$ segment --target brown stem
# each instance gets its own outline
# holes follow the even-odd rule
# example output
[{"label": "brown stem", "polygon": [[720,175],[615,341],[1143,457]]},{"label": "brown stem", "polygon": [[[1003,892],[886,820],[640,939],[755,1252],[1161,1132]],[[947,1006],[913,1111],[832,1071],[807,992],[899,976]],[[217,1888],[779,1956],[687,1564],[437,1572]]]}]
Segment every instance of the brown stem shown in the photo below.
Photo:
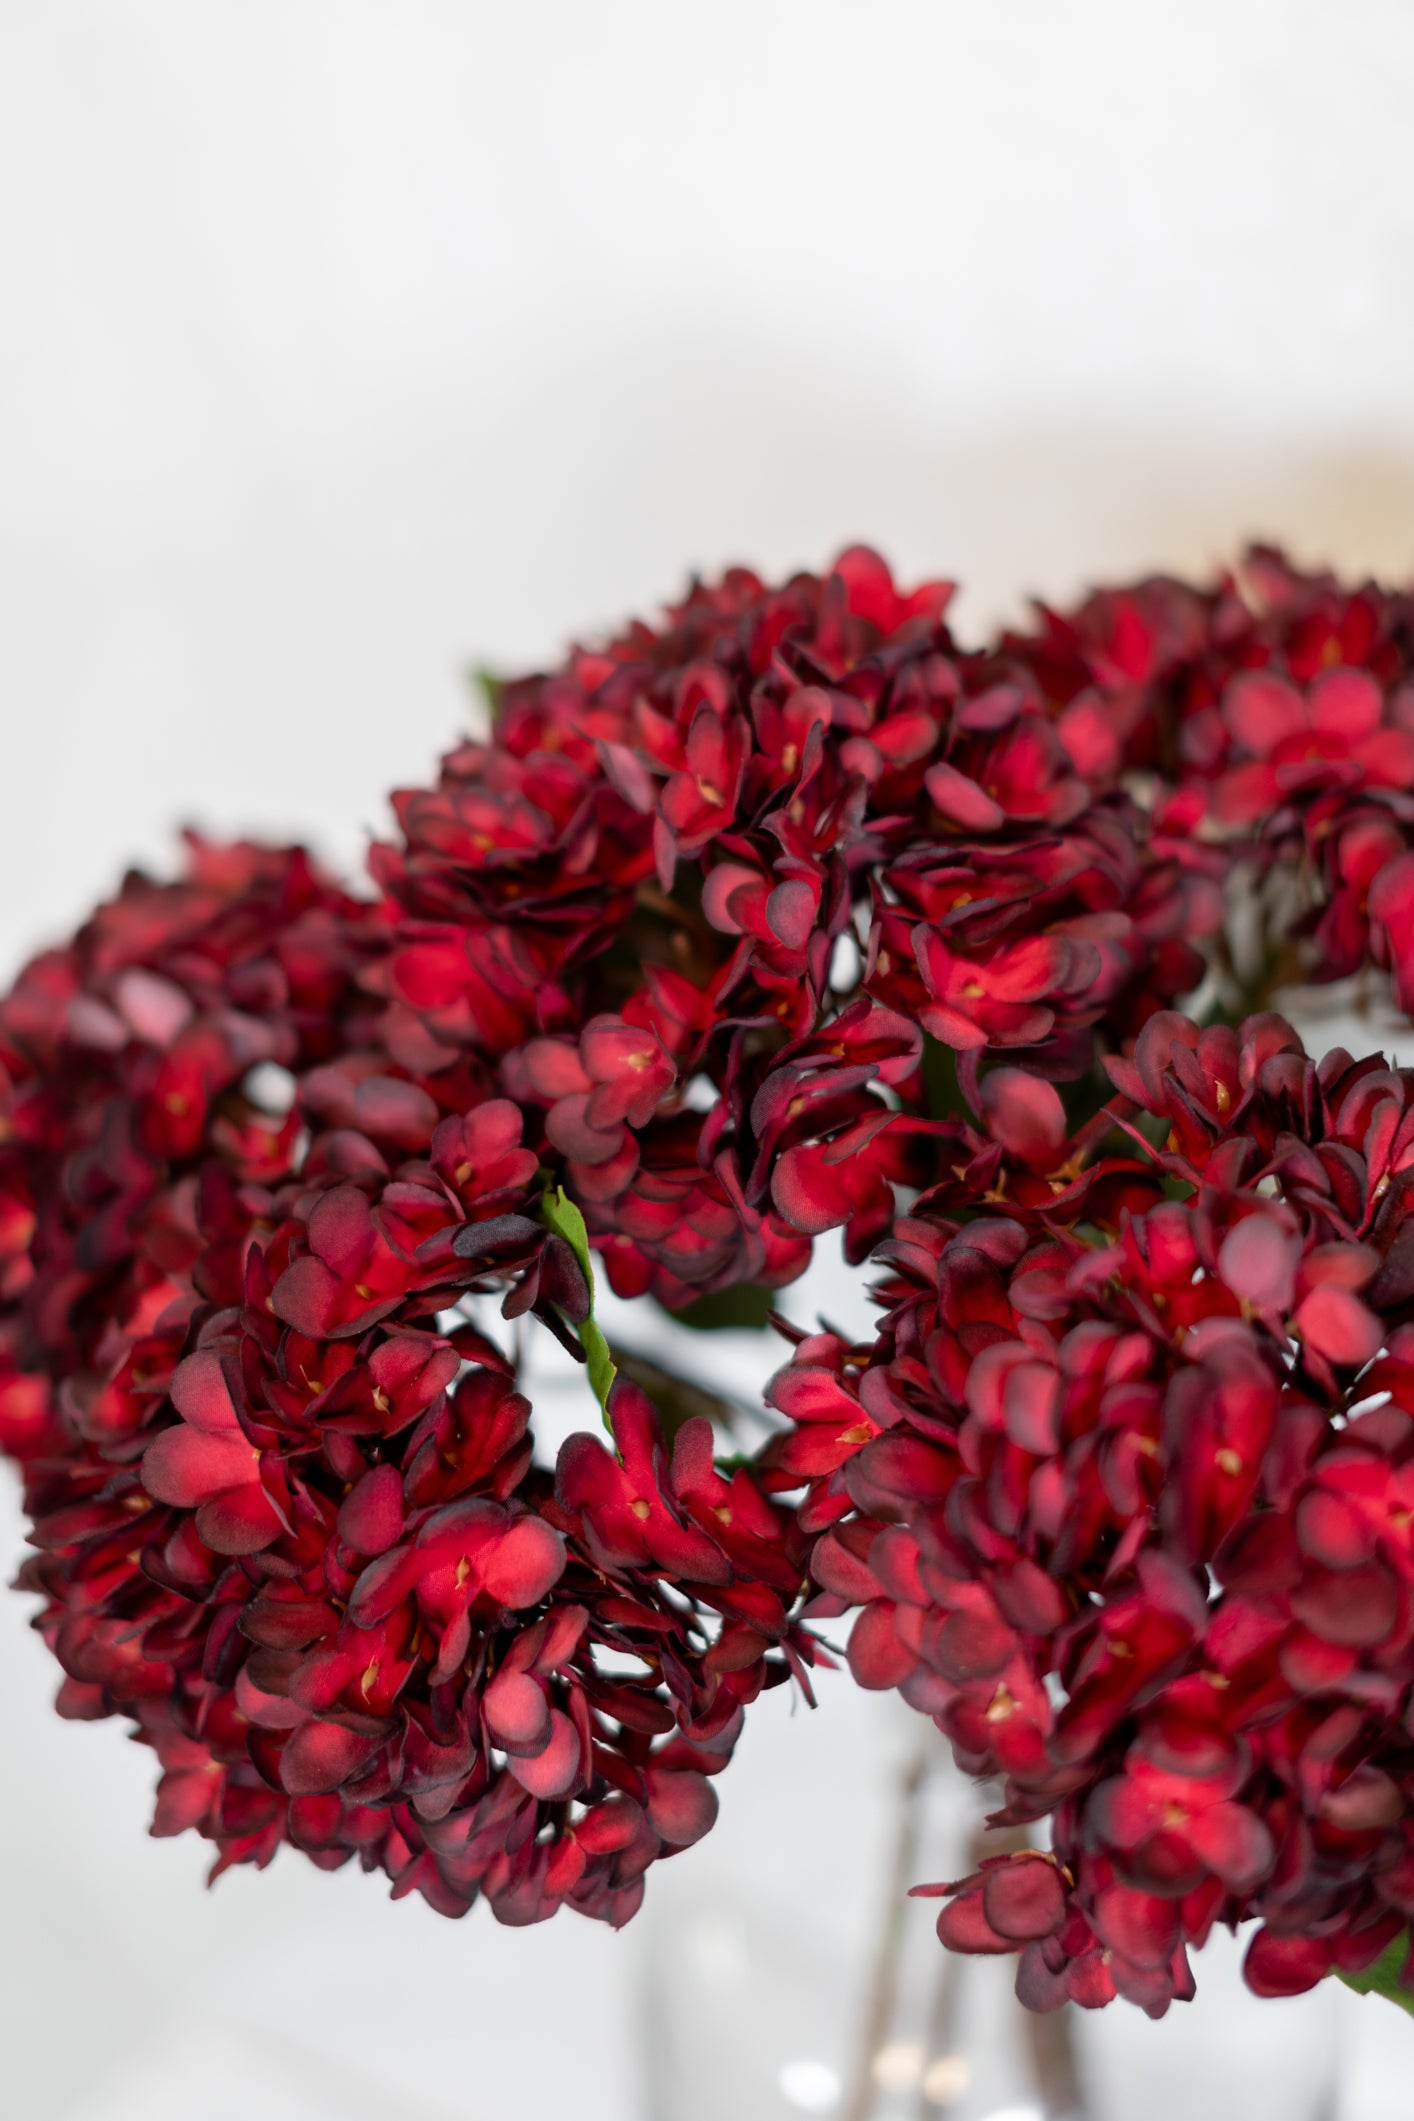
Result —
[{"label": "brown stem", "polygon": [[1088,2121],[1089,2110],[1080,2080],[1073,2036],[1074,2004],[1065,2004],[1052,2013],[1040,2014],[1024,2011],[1027,2042],[1045,2114],[1057,2121]]},{"label": "brown stem", "polygon": [[842,2121],[869,2121],[876,2107],[877,2084],[873,2074],[874,2058],[884,2043],[897,2006],[900,1964],[908,1905],[907,1890],[917,1866],[920,1836],[921,1795],[927,1770],[928,1748],[924,1739],[907,1764],[900,1779],[900,1801],[893,1857],[889,1870],[883,1912],[854,2075]]},{"label": "brown stem", "polygon": [[940,1947],[938,1975],[924,2032],[923,2065],[915,2111],[916,2121],[935,2121],[940,2108],[947,2103],[930,2097],[927,2087],[930,2066],[954,2052],[959,2020],[959,2006],[965,1963],[961,1956]]}]

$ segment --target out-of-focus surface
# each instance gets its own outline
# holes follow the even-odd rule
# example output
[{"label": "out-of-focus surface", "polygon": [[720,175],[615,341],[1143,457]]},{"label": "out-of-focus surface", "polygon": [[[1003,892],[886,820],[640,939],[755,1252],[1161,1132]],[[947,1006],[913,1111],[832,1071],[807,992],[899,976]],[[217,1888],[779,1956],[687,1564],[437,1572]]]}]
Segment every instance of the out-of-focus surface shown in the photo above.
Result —
[{"label": "out-of-focus surface", "polygon": [[[1414,573],[1414,213],[1406,122],[1414,17],[1398,0],[1359,0],[1339,13],[1298,0],[1163,9],[969,0],[720,0],[712,7],[335,3],[73,4],[0,10],[0,659],[0,974],[76,918],[131,857],[163,861],[175,821],[305,833],[352,864],[393,783],[424,776],[464,719],[463,665],[517,666],[679,588],[689,566],[818,564],[847,539],[872,539],[905,570],[965,577],[965,624],[1151,564],[1200,569],[1255,532],[1348,567]],[[22,2121],[334,2121],[625,2116],[641,2098],[640,1943],[572,1920],[513,1935],[476,1916],[456,1928],[351,1873],[326,1878],[290,1858],[201,1894],[202,1849],[144,1840],[150,1761],[111,1727],[61,1727],[47,1712],[54,1678],[14,1599],[0,1615],[6,1730],[0,1785],[8,1827],[0,1925],[0,2108]],[[816,1720],[766,1704],[725,1781],[719,1834],[682,1865],[755,1861],[764,1807],[808,1785],[817,1818],[857,1814],[873,1709],[837,1681]],[[1414,2033],[1381,2007],[1341,1996],[1342,2121],[1392,2121],[1406,2112]],[[765,1893],[806,1926],[826,1859],[785,1834]],[[20,1551],[9,1489],[0,1547]]]}]

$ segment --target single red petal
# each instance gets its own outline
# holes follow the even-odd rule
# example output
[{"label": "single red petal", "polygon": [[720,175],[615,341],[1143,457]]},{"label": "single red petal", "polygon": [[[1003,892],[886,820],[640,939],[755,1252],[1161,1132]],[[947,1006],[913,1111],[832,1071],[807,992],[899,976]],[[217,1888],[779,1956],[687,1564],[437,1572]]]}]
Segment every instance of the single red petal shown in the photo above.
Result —
[{"label": "single red petal", "polygon": [[940,1042],[958,1051],[971,1051],[987,1045],[987,1033],[959,1011],[943,1004],[930,1002],[923,1005],[919,1013],[919,1020],[925,1030]]},{"label": "single red petal", "polygon": [[439,1120],[438,1107],[428,1093],[411,1082],[388,1076],[376,1076],[360,1081],[353,1098],[357,1126],[366,1133],[387,1139],[407,1149],[421,1149],[430,1142]]},{"label": "single red petal", "polygon": [[217,1494],[253,1480],[259,1466],[258,1454],[240,1432],[214,1433],[181,1424],[159,1432],[148,1446],[142,1461],[142,1484],[156,1501],[191,1509]]},{"label": "single red petal", "polygon": [[1244,1960],[1243,1973],[1248,1986],[1259,1996],[1274,1997],[1295,1995],[1311,1989],[1329,1973],[1334,1958],[1330,1940],[1298,1936],[1281,1937],[1264,1927],[1253,1938]]},{"label": "single red petal", "polygon": [[1096,1932],[1111,1949],[1144,1969],[1166,1966],[1179,1939],[1179,1910],[1175,1902],[1119,1885],[1106,1888],[1097,1896],[1093,1920]]},{"label": "single red petal", "polygon": [[1364,1833],[1383,1829],[1399,1823],[1404,1809],[1401,1788],[1390,1775],[1367,1763],[1355,1768],[1339,1787],[1327,1792],[1321,1802],[1320,1812],[1323,1819],[1343,1833]]},{"label": "single red petal", "polygon": [[1414,921],[1414,852],[1401,854],[1382,868],[1369,889],[1368,907],[1371,918],[1408,942],[1410,926]]},{"label": "single red petal", "polygon": [[418,1580],[421,1557],[411,1548],[401,1548],[380,1556],[361,1571],[348,1601],[348,1617],[358,1627],[371,1628],[384,1619],[406,1598]]},{"label": "single red petal", "polygon": [[460,1126],[462,1152],[477,1170],[519,1149],[523,1135],[523,1120],[519,1108],[508,1098],[494,1098],[475,1108],[459,1120],[443,1121],[443,1127]]},{"label": "single red petal", "polygon": [[943,816],[973,831],[995,831],[1005,822],[1005,814],[1000,805],[974,781],[946,762],[939,762],[930,768],[925,777],[925,785],[935,806]]},{"label": "single red petal", "polygon": [[603,1129],[593,1126],[588,1115],[591,1092],[580,1091],[559,1099],[548,1112],[545,1124],[546,1133],[552,1144],[565,1155],[581,1163],[592,1166],[611,1162],[625,1147],[625,1129],[617,1123]]},{"label": "single red petal", "polygon": [[524,1067],[536,1094],[550,1101],[590,1089],[590,1080],[581,1063],[577,1045],[561,1038],[538,1038],[528,1041],[517,1057]]},{"label": "single red petal", "polygon": [[1349,668],[1339,668],[1324,672],[1316,678],[1309,689],[1308,701],[1311,724],[1317,732],[1336,737],[1351,746],[1380,726],[1384,703],[1379,687],[1367,672]]},{"label": "single red petal", "polygon": [[404,1517],[402,1476],[392,1464],[379,1464],[368,1471],[345,1498],[338,1513],[337,1527],[340,1540],[361,1553],[377,1556],[392,1547],[403,1533]]},{"label": "single red petal", "polygon": [[866,1606],[856,1621],[850,1635],[847,1652],[849,1666],[856,1683],[869,1690],[882,1691],[897,1687],[914,1670],[919,1661],[900,1639],[894,1625],[895,1605],[884,1599]]},{"label": "single red petal", "polygon": [[531,1606],[547,1594],[562,1573],[567,1559],[564,1538],[541,1518],[530,1516],[519,1519],[493,1546],[481,1570],[484,1589],[502,1604],[515,1610]]},{"label": "single red petal", "polygon": [[1374,731],[1353,746],[1353,753],[1368,783],[1379,786],[1406,789],[1414,778],[1414,733],[1404,729],[1385,728]]},{"label": "single red petal", "polygon": [[1218,1253],[1218,1272],[1231,1291],[1259,1308],[1286,1311],[1294,1300],[1295,1274],[1301,1251],[1300,1238],[1273,1216],[1259,1211],[1249,1215],[1229,1230]]},{"label": "single red petal", "polygon": [[543,1749],[532,1757],[508,1756],[507,1766],[514,1779],[533,1796],[546,1801],[553,1801],[570,1795],[580,1780],[580,1739],[574,1724],[561,1710],[551,1710],[551,1733]]},{"label": "single red petal", "polygon": [[322,1260],[307,1255],[294,1261],[277,1279],[270,1297],[271,1309],[283,1322],[314,1339],[326,1338],[339,1322],[339,1314],[344,1285]]},{"label": "single red petal", "polygon": [[115,984],[114,999],[136,1038],[164,1048],[171,1044],[193,1015],[193,1004],[183,989],[164,977],[141,968],[133,968],[123,973]]},{"label": "single red petal", "polygon": [[811,1572],[823,1588],[853,1605],[866,1603],[883,1596],[883,1586],[868,1564],[854,1553],[833,1531],[817,1543],[810,1557]]},{"label": "single red petal", "polygon": [[198,1429],[211,1432],[232,1431],[239,1433],[239,1426],[219,1356],[213,1350],[198,1350],[178,1364],[172,1376],[171,1395],[174,1404],[186,1422]]},{"label": "single red petal", "polygon": [[[887,636],[898,624],[903,600],[894,585],[888,565],[877,552],[863,544],[842,550],[832,565],[831,579],[838,579],[844,587],[846,606],[849,612],[870,622]],[[942,585],[931,585],[935,593]]]},{"label": "single red petal", "polygon": [[372,1216],[368,1200],[360,1189],[351,1185],[342,1185],[321,1196],[311,1212],[308,1225],[309,1240],[312,1251],[337,1273],[351,1276],[367,1257],[374,1240]]},{"label": "single red petal", "polygon": [[641,1810],[633,1799],[617,1796],[600,1803],[585,1813],[574,1830],[576,1840],[585,1851],[591,1854],[611,1854],[629,1846],[639,1834],[642,1818]]},{"label": "single red petal", "polygon": [[954,1612],[945,1621],[929,1654],[936,1668],[955,1683],[965,1684],[975,1679],[993,1676],[1005,1668],[1017,1648],[1015,1632],[998,1618],[984,1613]]},{"label": "single red petal", "polygon": [[800,1144],[786,1150],[777,1162],[771,1178],[771,1198],[777,1210],[792,1227],[808,1235],[820,1235],[846,1221],[852,1207],[847,1166],[830,1162],[817,1145]]},{"label": "single red petal", "polygon": [[1085,1953],[1071,1964],[1065,1974],[1066,1990],[1070,1999],[1079,2007],[1089,2009],[1102,2008],[1116,1998],[1116,1988],[1108,1966],[1109,1954],[1096,1949]]},{"label": "single red petal", "polygon": [[616,791],[629,806],[644,815],[651,815],[656,803],[656,783],[639,754],[629,746],[601,739],[597,748],[607,776]]},{"label": "single red petal", "polygon": [[1057,1972],[1049,1966],[1042,1946],[1035,1940],[1025,1946],[1020,1955],[1015,1982],[1016,1995],[1025,2009],[1038,2013],[1046,2013],[1059,2008],[1071,1999],[1066,1967]]},{"label": "single red petal", "polygon": [[1022,1449],[1041,1457],[1059,1450],[1062,1385],[1059,1371],[1050,1363],[1022,1361],[1009,1366],[1002,1380],[1002,1405],[1006,1432]]},{"label": "single red petal", "polygon": [[697,1842],[711,1829],[718,1815],[718,1798],[706,1776],[692,1770],[672,1770],[650,1766],[644,1772],[647,1812],[650,1824],[663,1841],[675,1848],[684,1848]]},{"label": "single red petal", "polygon": [[482,1698],[482,1712],[493,1741],[504,1748],[526,1755],[541,1753],[552,1734],[551,1706],[544,1689],[529,1673],[503,1668],[490,1683]]},{"label": "single red petal", "polygon": [[1068,959],[1068,946],[1059,938],[1038,936],[998,951],[984,969],[986,988],[998,1000],[1018,1003],[1036,1000],[1053,992],[1065,973]]},{"label": "single red petal", "polygon": [[1376,1562],[1363,1566],[1332,1571],[1312,1566],[1290,1595],[1291,1610],[1304,1625],[1328,1643],[1344,1647],[1370,1647],[1385,1640],[1398,1619],[1400,1595],[1392,1574]]},{"label": "single red petal", "polygon": [[1373,1312],[1351,1291],[1326,1283],[1312,1289],[1295,1314],[1294,1325],[1304,1341],[1333,1364],[1361,1367],[1377,1354],[1383,1339],[1383,1328]]},{"label": "single red petal", "polygon": [[1279,1662],[1282,1679],[1299,1694],[1316,1694],[1333,1690],[1357,1666],[1358,1654],[1354,1647],[1329,1644],[1302,1627],[1296,1626],[1287,1630],[1280,1647]]},{"label": "single red petal", "polygon": [[988,1870],[984,1875],[982,1893],[984,1911],[990,1927],[1002,1937],[1017,1942],[1045,1937],[1059,1928],[1065,1914],[1065,1891],[1055,1864],[1045,1856],[1017,1856]]},{"label": "single red petal", "polygon": [[1303,1496],[1297,1508],[1296,1527],[1298,1541],[1305,1555],[1335,1570],[1354,1568],[1372,1559],[1376,1546],[1374,1529],[1368,1517],[1349,1499],[1318,1486]]},{"label": "single red petal", "polygon": [[743,932],[742,923],[732,904],[733,896],[744,886],[760,893],[764,887],[759,873],[740,863],[720,863],[709,872],[702,888],[702,912],[713,928],[724,934],[739,934]]},{"label": "single red petal", "polygon": [[1310,718],[1301,696],[1287,682],[1263,673],[1244,673],[1235,678],[1227,688],[1222,707],[1223,717],[1236,740],[1254,757],[1264,758],[1281,742],[1310,728]]},{"label": "single red petal", "polygon": [[796,1422],[822,1422],[857,1421],[865,1418],[859,1402],[845,1387],[834,1371],[811,1364],[791,1364],[779,1371],[768,1384],[765,1395],[767,1402]]},{"label": "single red petal", "polygon": [[1264,758],[1241,764],[1222,775],[1214,785],[1211,802],[1213,816],[1219,823],[1231,825],[1251,823],[1276,807],[1280,797],[1280,786],[1276,774]]},{"label": "single red petal", "polygon": [[991,1071],[980,1084],[982,1104],[991,1134],[1013,1155],[1039,1169],[1054,1169],[1066,1139],[1066,1119],[1061,1099],[1053,1084],[1020,1068],[1002,1067]]},{"label": "single red petal", "polygon": [[279,1771],[283,1786],[290,1795],[313,1794],[335,1791],[369,1761],[382,1742],[378,1737],[357,1733],[333,1723],[313,1719],[293,1734],[281,1753]]},{"label": "single red petal", "polygon": [[230,1489],[202,1504],[197,1511],[195,1521],[197,1531],[204,1544],[214,1552],[233,1556],[257,1552],[270,1545],[280,1534],[283,1528],[280,1518],[257,1481]]},{"label": "single red petal", "polygon": [[1246,1891],[1267,1875],[1275,1858],[1275,1846],[1266,1824],[1246,1806],[1226,1801],[1198,1810],[1185,1829],[1187,1841],[1204,1863],[1234,1891]]},{"label": "single red petal", "polygon": [[987,1921],[980,1890],[960,1895],[941,1910],[936,1926],[939,1939],[948,1948],[962,1953],[997,1955],[1013,1952],[1016,1948],[1014,1941],[998,1934]]},{"label": "single red petal", "polygon": [[660,1044],[652,1032],[626,1022],[616,1014],[600,1014],[590,1019],[581,1031],[579,1045],[581,1062],[589,1077],[598,1082],[609,1081],[622,1071],[656,1054]]},{"label": "single red petal", "polygon": [[1076,698],[1060,717],[1056,725],[1057,736],[1077,771],[1091,781],[1109,781],[1117,770],[1120,758],[1120,723],[1108,702],[1098,694],[1085,694]]},{"label": "single red petal", "polygon": [[819,893],[803,880],[789,879],[776,886],[770,893],[766,903],[766,918],[773,935],[784,947],[794,950],[803,949],[809,938],[813,927],[818,904]]}]

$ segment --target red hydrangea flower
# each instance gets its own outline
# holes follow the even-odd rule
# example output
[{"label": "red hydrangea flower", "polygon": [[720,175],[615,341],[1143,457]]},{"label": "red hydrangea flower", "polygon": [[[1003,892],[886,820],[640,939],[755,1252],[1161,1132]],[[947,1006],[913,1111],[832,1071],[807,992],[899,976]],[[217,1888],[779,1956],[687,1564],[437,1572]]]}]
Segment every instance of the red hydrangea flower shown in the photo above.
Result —
[{"label": "red hydrangea flower", "polygon": [[[389,1171],[375,1139],[337,1127],[259,1187],[218,1184],[216,1158],[198,1176],[192,1260],[177,1272],[139,1414],[114,1437],[58,1427],[27,1460],[38,1555],[20,1579],[45,1599],[38,1623],[65,1668],[64,1713],[130,1715],[164,1766],[156,1831],[195,1827],[218,1847],[218,1865],[266,1860],[287,1840],[328,1868],[353,1856],[452,1915],[484,1895],[503,1921],[530,1922],[566,1905],[617,1923],[635,1910],[648,1864],[700,1838],[716,1814],[709,1778],[727,1762],[749,1700],[814,1656],[794,1618],[806,1550],[789,1514],[740,1474],[729,1486],[711,1471],[711,1441],[685,1430],[669,1463],[647,1398],[624,1379],[610,1397],[618,1457],[587,1436],[570,1440],[556,1479],[533,1466],[526,1405],[491,1343],[447,1313],[467,1288],[511,1280],[511,1308],[531,1299],[582,1316],[588,1301],[567,1247],[522,1212],[538,1172],[505,1100],[442,1121],[427,1098],[422,1153]],[[405,1137],[420,1106],[382,1091],[365,1108]]]},{"label": "red hydrangea flower", "polygon": [[[1156,578],[968,652],[946,627],[947,584],[904,591],[859,547],[774,589],[741,568],[553,671],[497,687],[492,729],[394,800],[400,840],[373,850],[374,904],[356,904],[295,853],[197,844],[177,886],[132,878],[68,948],[36,960],[0,1007],[0,1443],[26,1463],[45,1631],[65,1666],[68,1713],[129,1713],[163,1761],[158,1830],[197,1826],[228,1861],[263,1860],[286,1838],[329,1867],[353,1855],[454,1913],[482,1894],[510,1922],[573,1906],[618,1922],[634,1909],[646,1864],[705,1832],[745,1704],[814,1654],[797,1608],[809,1554],[826,1611],[858,1603],[853,1669],[939,1718],[967,1765],[1006,1777],[1011,1820],[1052,1816],[1056,1847],[985,1869],[952,1893],[943,1931],[974,1950],[1022,1947],[1021,1991],[1035,2005],[1124,1991],[1155,2011],[1189,1985],[1184,1952],[1215,1920],[1262,1915],[1248,1976],[1271,1992],[1371,1958],[1414,1908],[1400,1720],[1409,1628],[1410,1118],[1402,1075],[1336,1054],[1315,1070],[1278,1019],[1203,1031],[1169,1008],[1225,960],[1224,885],[1254,858],[1272,962],[1331,978],[1373,960],[1414,996],[1409,598],[1300,575],[1270,552],[1205,591]],[[667,1454],[644,1396],[621,1378],[610,1401],[614,1447],[576,1437],[550,1478],[503,1357],[456,1309],[469,1290],[538,1316],[575,1351],[591,1298],[579,1257],[535,1213],[543,1186],[564,1183],[618,1292],[666,1303],[793,1279],[824,1231],[888,1266],[883,1334],[867,1351],[812,1334],[773,1388],[790,1425],[757,1468],[716,1469],[706,1427],[689,1423]],[[1073,1135],[1067,1120],[1100,1057],[1119,1101]],[[1283,889],[1305,897],[1292,934],[1272,930]]]},{"label": "red hydrangea flower", "polygon": [[216,845],[191,837],[185,876],[165,886],[134,872],[69,945],[35,958],[0,1005],[0,1238],[4,1301],[0,1311],[0,1444],[23,1458],[67,1434],[114,1443],[140,1426],[171,1370],[166,1348],[197,1295],[187,1279],[201,1249],[198,1221],[202,1162],[216,1150],[229,1186],[258,1186],[290,1164],[301,1122],[261,1087],[260,1070],[307,1068],[332,1052],[363,1011],[354,976],[369,948],[364,913],[314,869],[304,851]]},{"label": "red hydrangea flower", "polygon": [[1414,1003],[1414,961],[1408,953],[1405,902],[1411,896],[1414,751],[1410,594],[1367,583],[1351,588],[1327,574],[1302,574],[1275,550],[1257,548],[1240,572],[1201,592],[1160,578],[1095,596],[1067,617],[1045,612],[1041,635],[1007,644],[1037,668],[1050,695],[1122,732],[1124,763],[1159,773],[1154,808],[1161,813],[1176,780],[1189,814],[1208,840],[1258,854],[1263,869],[1278,867],[1297,885],[1305,908],[1294,924],[1288,890],[1272,942],[1305,977],[1333,980],[1355,972],[1369,956],[1391,971],[1401,1008]]},{"label": "red hydrangea flower", "polygon": [[1018,1992],[1035,2009],[1123,1994],[1157,2014],[1192,1988],[1185,1954],[1218,1922],[1262,1918],[1246,1967],[1259,1993],[1287,1993],[1377,1957],[1413,1912],[1414,1801],[1403,1716],[1414,1671],[1414,1343],[1403,1320],[1414,1291],[1407,1180],[1414,1169],[1414,1081],[1338,1051],[1315,1067],[1281,1019],[1257,1016],[1236,1032],[1166,1014],[1150,1019],[1129,1062],[1111,1065],[1125,1102],[1163,1123],[1167,1146],[1155,1155],[1101,1159],[1039,1201],[1024,1174],[1084,1161],[1086,1144],[1063,1155],[1047,1085],[1022,1098],[1001,1070],[989,1099],[1001,1120],[1004,1212],[961,1221],[925,1197],[884,1246],[886,1323],[874,1347],[853,1350],[827,1334],[804,1339],[769,1395],[795,1426],[772,1453],[780,1485],[810,1483],[801,1521],[822,1533],[811,1560],[826,1612],[861,1605],[848,1653],[861,1684],[896,1688],[948,1734],[964,1768],[1005,1780],[1007,1822],[1051,1818],[1052,1853],[1003,1859],[951,1887],[939,1934],[959,1949],[1021,1952]]},{"label": "red hydrangea flower", "polygon": [[774,591],[743,570],[695,588],[659,628],[637,624],[599,650],[576,650],[561,669],[498,689],[493,736],[450,754],[436,788],[397,797],[403,845],[376,850],[386,948],[362,979],[388,1006],[378,1035],[393,1064],[454,1110],[435,1078],[485,1060],[526,1113],[534,1149],[583,1205],[616,1287],[677,1303],[751,1279],[777,1283],[801,1271],[813,1236],[843,1223],[853,1258],[889,1227],[900,1188],[930,1181],[917,1073],[810,1087],[826,1126],[779,1125],[800,1092],[796,1052],[874,1008],[961,1049],[1045,1045],[1062,1074],[1088,1066],[1095,1026],[1110,1045],[1204,975],[1196,941],[1219,924],[1224,854],[1197,846],[1181,822],[1152,818],[1119,789],[1131,714],[1102,697],[1052,699],[1042,658],[963,655],[944,625],[945,584],[900,593],[877,555],[854,549],[825,578],[802,575]]}]

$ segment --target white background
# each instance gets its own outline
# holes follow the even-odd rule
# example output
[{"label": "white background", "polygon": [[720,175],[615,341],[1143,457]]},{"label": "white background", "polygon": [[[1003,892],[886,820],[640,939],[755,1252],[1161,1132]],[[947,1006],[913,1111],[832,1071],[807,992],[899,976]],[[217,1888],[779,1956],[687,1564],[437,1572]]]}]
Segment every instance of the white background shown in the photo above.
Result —
[{"label": "white background", "polygon": [[[353,864],[392,784],[424,776],[460,726],[465,664],[516,668],[738,556],[779,571],[868,537],[909,570],[965,577],[965,623],[1153,563],[1198,568],[1254,534],[1287,538],[1301,556],[1408,575],[1414,562],[1414,13],[1399,0],[1045,4],[1045,0],[722,0],[521,4],[275,0],[0,3],[0,974],[75,919],[132,856],[160,862],[176,821],[302,831]],[[291,1866],[199,1894],[200,1850],[142,1839],[148,1759],[109,1729],[59,1727],[46,1713],[51,1677],[14,1600],[2,1616],[6,1854],[0,1900],[0,2102],[21,2121],[155,2121],[261,2110],[267,2121],[438,2121],[632,2113],[635,1944],[565,1920],[527,1936],[385,1906],[375,1883]],[[1350,1999],[1344,2121],[1401,2114],[1414,2040]],[[773,1758],[813,1759],[798,1721],[760,1742]],[[726,1780],[727,1811],[751,1806],[750,1756]]]}]

